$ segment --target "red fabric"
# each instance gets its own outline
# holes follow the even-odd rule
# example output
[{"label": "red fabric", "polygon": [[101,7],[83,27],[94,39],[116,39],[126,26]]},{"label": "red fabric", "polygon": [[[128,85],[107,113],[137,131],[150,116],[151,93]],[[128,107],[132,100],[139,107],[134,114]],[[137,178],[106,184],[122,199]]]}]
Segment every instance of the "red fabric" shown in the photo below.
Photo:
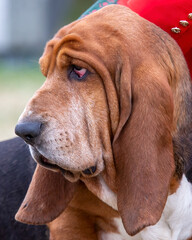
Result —
[{"label": "red fabric", "polygon": [[[192,19],[188,19],[188,14],[192,12],[192,0],[131,0],[127,1],[123,0],[119,0],[118,3],[119,4],[127,6],[141,16],[157,25],[172,36],[177,42],[181,48],[184,54],[190,70],[191,76],[192,78]],[[178,22],[181,20],[187,20],[190,26],[184,27]],[[170,28],[177,27],[181,29],[181,32],[177,34],[172,32]]]}]

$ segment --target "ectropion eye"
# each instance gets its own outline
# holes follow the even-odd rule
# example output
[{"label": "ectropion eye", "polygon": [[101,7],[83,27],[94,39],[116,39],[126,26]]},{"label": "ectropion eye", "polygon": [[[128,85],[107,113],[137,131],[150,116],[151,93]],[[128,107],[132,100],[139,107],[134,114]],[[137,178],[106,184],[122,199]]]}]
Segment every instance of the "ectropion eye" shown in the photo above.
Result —
[{"label": "ectropion eye", "polygon": [[88,74],[88,70],[85,68],[84,68],[74,65],[73,64],[70,72],[70,77],[75,79],[80,80],[84,79],[87,75]]}]

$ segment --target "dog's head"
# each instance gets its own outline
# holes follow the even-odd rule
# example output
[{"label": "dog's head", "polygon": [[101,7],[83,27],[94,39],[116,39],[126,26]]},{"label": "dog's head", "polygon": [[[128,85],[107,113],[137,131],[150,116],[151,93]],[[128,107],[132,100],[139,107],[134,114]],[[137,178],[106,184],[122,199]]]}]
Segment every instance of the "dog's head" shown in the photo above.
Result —
[{"label": "dog's head", "polygon": [[44,53],[40,60],[41,71],[47,78],[43,85],[35,94],[26,107],[16,127],[16,133],[22,137],[29,145],[33,157],[43,168],[38,165],[26,197],[17,215],[17,219],[24,222],[41,224],[53,220],[63,211],[72,198],[79,180],[85,182],[90,190],[102,198],[100,189],[92,190],[98,186],[93,182],[101,176],[106,185],[117,195],[117,206],[127,232],[131,235],[135,234],[146,226],[155,224],[159,219],[163,210],[169,190],[170,181],[174,171],[174,164],[172,138],[181,126],[187,124],[184,115],[186,111],[185,97],[189,91],[190,85],[188,71],[182,55],[176,43],[164,32],[125,7],[115,5],[106,7],[99,11],[73,23],[61,29],[46,46]]}]

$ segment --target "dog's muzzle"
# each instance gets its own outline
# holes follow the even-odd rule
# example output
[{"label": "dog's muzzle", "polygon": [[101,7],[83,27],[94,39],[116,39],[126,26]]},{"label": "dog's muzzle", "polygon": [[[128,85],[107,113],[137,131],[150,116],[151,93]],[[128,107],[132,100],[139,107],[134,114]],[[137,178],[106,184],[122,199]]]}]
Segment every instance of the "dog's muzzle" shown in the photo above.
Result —
[{"label": "dog's muzzle", "polygon": [[42,166],[48,169],[56,172],[60,172],[62,173],[64,177],[66,177],[69,181],[74,182],[78,180],[79,180],[80,176],[82,175],[86,177],[90,177],[96,172],[97,168],[96,166],[92,166],[80,172],[79,171],[69,170],[67,168],[67,170],[63,168],[58,165],[53,163],[37,151],[35,147],[31,146],[30,147],[31,153],[35,161]]}]

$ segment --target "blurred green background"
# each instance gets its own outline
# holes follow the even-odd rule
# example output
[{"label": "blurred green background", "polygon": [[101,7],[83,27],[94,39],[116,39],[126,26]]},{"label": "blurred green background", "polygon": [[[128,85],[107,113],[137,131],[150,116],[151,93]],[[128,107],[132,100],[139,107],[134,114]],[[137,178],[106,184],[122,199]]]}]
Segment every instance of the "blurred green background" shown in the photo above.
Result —
[{"label": "blurred green background", "polygon": [[41,86],[45,79],[39,69],[38,60],[42,53],[46,42],[56,33],[59,28],[75,20],[89,7],[96,1],[89,0],[32,0],[0,0],[0,141],[10,138],[15,136],[14,129],[18,119],[28,101],[37,89]]}]

